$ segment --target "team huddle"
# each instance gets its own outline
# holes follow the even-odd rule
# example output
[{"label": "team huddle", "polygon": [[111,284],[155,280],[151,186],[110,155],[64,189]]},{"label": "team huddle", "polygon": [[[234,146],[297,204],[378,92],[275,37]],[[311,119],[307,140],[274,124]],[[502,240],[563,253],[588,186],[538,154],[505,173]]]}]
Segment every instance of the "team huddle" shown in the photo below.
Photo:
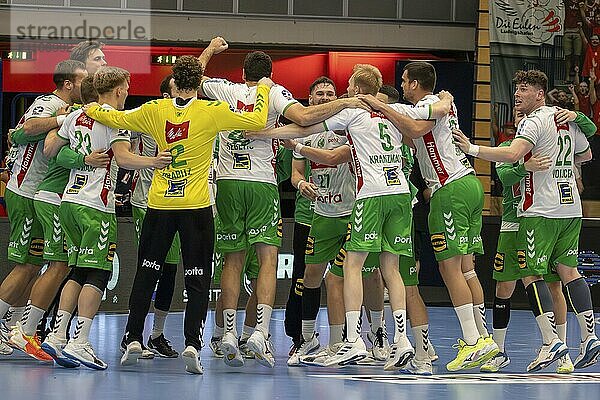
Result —
[{"label": "team huddle", "polygon": [[[438,357],[430,340],[427,309],[417,289],[421,241],[414,235],[413,206],[418,202],[429,203],[428,228],[431,244],[461,327],[456,357],[445,364],[448,372],[475,368],[494,373],[511,363],[504,343],[510,315],[510,299],[517,280],[522,280],[542,336],[542,346],[527,371],[537,371],[557,362],[557,372],[566,373],[595,364],[600,353],[589,287],[576,269],[582,212],[574,174],[575,165],[592,158],[587,138],[597,129],[585,114],[544,106],[548,80],[539,70],[515,73],[516,138],[495,148],[473,145],[461,131],[452,95],[443,91],[435,95],[436,75],[433,65],[422,61],[406,64],[402,77],[403,105],[397,90],[384,84],[379,70],[370,64],[356,64],[348,81],[347,95],[337,98],[334,81],[320,76],[309,87],[309,106],[301,105],[286,88],[272,81],[272,59],[262,51],[251,52],[245,57],[241,84],[203,75],[213,55],[226,51],[229,44],[217,36],[199,57],[180,56],[160,87],[161,97],[124,112],[131,77],[126,70],[106,65],[101,42],[82,42],[71,51],[71,59],[57,63],[54,74],[55,92],[37,98],[8,137],[12,145],[7,160],[10,176],[5,195],[11,229],[7,258],[16,265],[0,286],[0,352],[8,356],[16,348],[37,359],[69,368],[107,369],[108,365],[97,356],[88,338],[110,276],[117,242],[114,190],[117,166],[135,171],[131,200],[138,247],[137,269],[129,301],[129,316],[121,344],[121,366],[136,365],[141,358],[180,357],[164,334],[180,259],[188,298],[184,318],[185,349],[180,353],[188,373],[203,374],[200,358],[211,284],[221,286],[209,347],[230,367],[241,367],[249,357],[272,369],[276,360],[269,333],[276,288],[276,272],[282,229],[278,183],[289,178],[298,191],[295,208],[293,281],[286,309],[285,331],[293,339],[287,365],[338,366],[382,361],[384,370],[429,376]],[[497,283],[493,314],[493,334],[488,333],[483,291],[475,270],[474,255],[483,253],[481,230],[484,192],[467,155],[494,161],[504,188],[504,212],[493,273]],[[563,284],[580,326],[581,346],[573,363],[566,345],[566,303]],[[327,288],[329,343],[322,348],[316,326],[323,281]],[[241,333],[236,323],[241,283],[247,278],[252,288]],[[384,315],[384,287],[388,290],[394,328],[389,338]],[[143,330],[155,290],[153,328],[146,343]],[[364,342],[361,318],[363,306],[370,326]],[[408,178],[418,165],[420,188]],[[76,314],[74,334],[69,325]],[[408,338],[409,321],[414,343]],[[283,116],[291,125],[279,123]]]}]

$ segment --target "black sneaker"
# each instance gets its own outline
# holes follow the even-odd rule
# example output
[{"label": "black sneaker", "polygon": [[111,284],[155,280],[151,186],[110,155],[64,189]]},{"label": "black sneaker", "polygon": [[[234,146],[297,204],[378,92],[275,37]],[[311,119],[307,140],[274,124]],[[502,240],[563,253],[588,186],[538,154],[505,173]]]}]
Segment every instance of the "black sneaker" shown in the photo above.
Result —
[{"label": "black sneaker", "polygon": [[150,337],[147,343],[147,347],[152,351],[158,356],[164,358],[177,358],[180,354],[174,350],[171,346],[170,342],[165,337],[163,333],[160,336],[154,339]]}]

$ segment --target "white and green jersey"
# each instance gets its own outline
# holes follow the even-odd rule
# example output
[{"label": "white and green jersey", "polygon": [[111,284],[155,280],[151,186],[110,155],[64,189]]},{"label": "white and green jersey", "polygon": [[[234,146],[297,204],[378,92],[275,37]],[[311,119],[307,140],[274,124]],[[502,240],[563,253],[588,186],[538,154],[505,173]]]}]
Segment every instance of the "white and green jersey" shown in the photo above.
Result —
[{"label": "white and green jersey", "polygon": [[[318,195],[316,199],[314,210],[316,214],[327,217],[334,217],[347,216],[351,214],[355,200],[355,188],[354,177],[349,163],[340,164],[336,166],[331,166],[310,161],[312,182],[318,187]],[[326,131],[309,136],[298,141],[307,146],[327,150],[331,150],[348,144],[348,139],[344,136],[338,135],[331,131]],[[294,157],[298,159],[305,159],[299,154],[294,152]]]},{"label": "white and green jersey", "polygon": [[[114,189],[115,183],[111,176],[110,165],[106,168],[95,168],[87,166],[83,168],[71,170],[69,179],[63,195],[62,201],[83,205],[107,213],[115,213]],[[72,149],[85,155],[90,155],[94,150],[107,149],[111,164],[113,160],[113,152],[110,146],[117,141],[129,141],[129,133],[105,126],[87,116],[81,109],[70,114],[59,131],[58,136],[65,140],[68,140]],[[105,104],[102,108],[112,108]]]},{"label": "white and green jersey", "polygon": [[[276,185],[277,183],[275,166],[277,153],[279,146],[279,139],[246,139],[241,130],[220,132],[219,161],[217,168],[216,180],[227,179],[270,183]],[[202,91],[209,98],[227,102],[234,110],[252,112],[256,98],[256,86],[235,83],[222,79],[210,79],[202,82]],[[289,91],[280,85],[274,85],[270,90],[268,106],[269,110],[266,128],[276,127],[279,118],[290,105],[297,103]]]},{"label": "white and green jersey", "polygon": [[519,204],[518,217],[525,217],[538,216],[548,218],[574,218],[582,216],[581,202],[575,179],[574,156],[587,151],[589,147],[588,141],[577,125],[571,122],[566,124],[559,125],[554,121],[555,107],[542,106],[528,115],[519,125],[515,139],[525,139],[534,145],[531,152],[524,157],[526,162],[533,153],[550,157],[554,164],[548,169],[543,171],[529,172],[521,182],[521,189],[522,197]]},{"label": "white and green jersey", "polygon": [[[7,158],[7,162],[10,173],[10,179],[7,185],[8,189],[17,194],[27,198],[33,199],[38,186],[44,178],[48,168],[48,160],[43,154],[44,141],[41,140],[37,142],[20,145],[13,145],[10,150]],[[55,94],[48,94],[37,97],[18,123],[17,128],[21,127],[25,121],[34,118],[50,117],[55,115],[58,110],[69,105]]]},{"label": "white and green jersey", "polygon": [[[450,112],[442,118],[437,120],[432,130],[421,137],[413,140],[419,165],[422,175],[433,194],[438,189],[449,183],[474,172],[474,170],[465,155],[453,141],[452,130],[459,128],[456,106],[452,104]],[[423,118],[425,110],[429,110],[432,104],[440,100],[436,95],[427,95],[414,106],[404,106],[407,115],[415,119],[428,119],[428,117]]]},{"label": "white and green jersey", "polygon": [[[409,186],[402,170],[403,165],[402,158],[402,136],[395,126],[387,120],[383,114],[376,112],[370,112],[360,109],[345,109],[323,122],[325,130],[346,130],[348,141],[351,148],[356,186],[356,200],[384,195],[409,193]],[[393,108],[398,109],[397,105],[392,105]]]},{"label": "white and green jersey", "polygon": [[[131,201],[132,206],[145,209],[147,208],[148,192],[151,184],[154,171],[153,167],[134,171],[134,175],[132,181],[132,193],[130,203]],[[137,144],[133,150],[135,154],[148,157],[155,157],[158,153],[158,146],[152,137],[144,133],[131,132],[131,139],[137,139]]]}]

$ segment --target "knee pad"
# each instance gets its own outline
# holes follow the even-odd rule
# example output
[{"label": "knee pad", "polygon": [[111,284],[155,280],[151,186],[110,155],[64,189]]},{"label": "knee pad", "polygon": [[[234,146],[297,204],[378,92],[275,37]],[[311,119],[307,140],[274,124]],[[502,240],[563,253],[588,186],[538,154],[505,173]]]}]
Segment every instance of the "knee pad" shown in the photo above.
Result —
[{"label": "knee pad", "polygon": [[477,274],[474,268],[470,270],[462,273],[464,277],[467,281],[474,278],[477,278]]},{"label": "knee pad", "polygon": [[95,288],[100,292],[103,293],[106,288],[111,276],[111,272],[109,271],[97,269],[89,268],[87,272],[87,276],[86,278],[85,285],[91,286]]}]

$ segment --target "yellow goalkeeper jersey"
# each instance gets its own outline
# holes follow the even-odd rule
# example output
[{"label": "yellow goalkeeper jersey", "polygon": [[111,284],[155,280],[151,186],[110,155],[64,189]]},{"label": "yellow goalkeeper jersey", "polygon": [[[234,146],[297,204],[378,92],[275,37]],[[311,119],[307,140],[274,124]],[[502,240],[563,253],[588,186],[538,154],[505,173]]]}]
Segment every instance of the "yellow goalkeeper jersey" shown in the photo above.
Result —
[{"label": "yellow goalkeeper jersey", "polygon": [[208,182],[208,173],[212,158],[213,143],[218,132],[224,130],[263,130],[267,121],[269,88],[263,84],[258,86],[254,112],[233,112],[227,102],[192,99],[184,105],[178,105],[175,99],[152,100],[135,109],[124,111],[111,110],[93,106],[85,113],[90,117],[107,126],[117,128],[146,133],[153,137],[157,144],[159,151],[170,151],[173,159],[169,166],[161,170],[155,170],[148,196],[148,208],[171,210],[203,208],[211,205]]}]

